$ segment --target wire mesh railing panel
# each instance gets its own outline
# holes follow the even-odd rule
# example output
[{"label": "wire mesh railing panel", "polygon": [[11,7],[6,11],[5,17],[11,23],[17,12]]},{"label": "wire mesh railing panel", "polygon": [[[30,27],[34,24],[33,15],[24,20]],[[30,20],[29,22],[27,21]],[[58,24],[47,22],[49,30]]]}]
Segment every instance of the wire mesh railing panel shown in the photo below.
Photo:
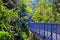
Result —
[{"label": "wire mesh railing panel", "polygon": [[46,40],[60,40],[60,23],[28,23],[28,28],[36,34],[40,36],[42,36],[46,38]]}]

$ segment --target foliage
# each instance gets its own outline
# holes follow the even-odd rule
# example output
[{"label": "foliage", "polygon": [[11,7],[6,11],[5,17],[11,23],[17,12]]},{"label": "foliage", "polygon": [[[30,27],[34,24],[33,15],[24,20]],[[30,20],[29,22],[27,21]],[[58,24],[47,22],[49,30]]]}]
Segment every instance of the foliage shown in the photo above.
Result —
[{"label": "foliage", "polygon": [[8,32],[0,31],[0,40],[12,40],[12,38],[10,34]]},{"label": "foliage", "polygon": [[52,2],[49,2],[49,3],[44,0],[40,0],[40,2],[38,2],[36,7],[34,11],[34,15],[33,15],[32,19],[36,21],[34,22],[54,22],[54,16],[52,12],[52,4],[51,6]]},{"label": "foliage", "polygon": [[[10,22],[11,20],[15,21],[18,16],[16,12],[14,10],[10,10],[6,8],[6,7],[1,5],[0,8],[0,20],[2,23],[6,22]],[[13,20],[13,18],[14,18],[14,19]],[[3,21],[5,22],[2,22]]]},{"label": "foliage", "polygon": [[[13,39],[11,40],[18,40],[16,39],[20,40],[20,38],[24,38],[23,39],[24,40],[28,39],[24,37],[28,36],[27,35],[28,33],[28,30],[26,28],[27,24],[26,23],[27,16],[31,11],[31,10],[28,6],[28,0],[25,1],[25,0],[20,1],[22,0],[1,0],[0,3],[1,4],[0,7],[0,31],[6,31],[10,33]],[[19,36],[20,34],[21,36],[22,37]],[[24,32],[24,33],[23,34],[23,32]],[[17,35],[16,36],[16,34],[17,34]],[[26,36],[23,36],[24,35]]]},{"label": "foliage", "polygon": [[25,32],[21,32],[20,36],[23,38],[25,39],[23,40],[28,40],[28,38]]},{"label": "foliage", "polygon": [[60,5],[59,7],[60,3],[60,0],[54,0],[56,1],[53,0],[53,12],[55,21],[54,19],[55,22],[60,22],[60,21],[59,18],[60,20],[59,14],[60,16],[60,9],[59,11]]},{"label": "foliage", "polygon": [[[39,2],[36,3],[36,6],[34,10],[32,10],[32,8],[29,7],[29,2],[30,0],[0,0],[0,38],[2,40],[1,38],[5,38],[6,40],[17,40],[17,39],[20,40],[21,39],[21,40],[28,40],[28,37],[30,33],[29,33],[29,30],[27,29],[27,22],[26,21],[28,17],[29,14],[32,13],[33,14],[32,20],[34,20],[35,22],[60,22],[60,1],[59,0],[50,0],[49,2],[48,0],[39,0]],[[34,36],[33,36],[33,40],[34,40]],[[4,35],[2,35],[4,33]],[[12,39],[11,39],[12,36]],[[34,1],[34,0],[33,0]],[[33,13],[32,12],[33,12]],[[2,35],[2,36],[1,35]],[[5,37],[6,37],[6,38]],[[7,38],[8,37],[8,38]]]}]

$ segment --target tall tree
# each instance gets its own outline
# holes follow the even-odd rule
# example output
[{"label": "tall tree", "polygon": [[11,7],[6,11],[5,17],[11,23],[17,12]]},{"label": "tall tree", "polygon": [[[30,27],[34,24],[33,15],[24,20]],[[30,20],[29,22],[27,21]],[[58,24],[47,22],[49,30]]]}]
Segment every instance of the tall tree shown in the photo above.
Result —
[{"label": "tall tree", "polygon": [[35,8],[33,18],[31,18],[37,22],[53,22],[54,21],[53,17],[54,18],[52,11],[52,7],[51,2],[49,2],[45,0],[39,0],[41,1],[37,3],[37,7]]},{"label": "tall tree", "polygon": [[53,0],[53,11],[55,22],[60,22],[60,18],[59,20],[60,16],[60,6],[59,6],[60,4],[60,0]]}]

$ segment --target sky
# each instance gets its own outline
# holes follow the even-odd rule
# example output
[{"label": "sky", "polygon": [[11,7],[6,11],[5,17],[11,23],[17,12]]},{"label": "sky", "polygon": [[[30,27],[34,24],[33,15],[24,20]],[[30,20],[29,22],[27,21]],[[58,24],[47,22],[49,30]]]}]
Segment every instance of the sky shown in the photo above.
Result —
[{"label": "sky", "polygon": [[32,9],[34,9],[36,7],[36,3],[40,1],[41,0],[30,0],[30,3],[29,4]]}]

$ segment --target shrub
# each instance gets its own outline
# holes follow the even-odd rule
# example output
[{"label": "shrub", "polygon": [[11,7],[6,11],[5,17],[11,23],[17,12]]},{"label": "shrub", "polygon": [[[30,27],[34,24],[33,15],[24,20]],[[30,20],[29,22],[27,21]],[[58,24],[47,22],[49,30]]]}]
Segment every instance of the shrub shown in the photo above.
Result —
[{"label": "shrub", "polygon": [[0,31],[0,40],[11,40],[12,38],[10,34],[8,32]]}]

